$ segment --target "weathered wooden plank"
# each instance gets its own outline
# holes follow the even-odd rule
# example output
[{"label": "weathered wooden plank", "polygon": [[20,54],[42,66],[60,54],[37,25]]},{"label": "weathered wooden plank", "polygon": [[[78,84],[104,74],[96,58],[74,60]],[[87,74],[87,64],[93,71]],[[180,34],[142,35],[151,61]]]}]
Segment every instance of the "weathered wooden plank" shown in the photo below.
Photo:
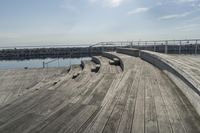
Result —
[{"label": "weathered wooden plank", "polygon": [[61,115],[56,118],[56,119],[49,123],[49,124],[39,131],[39,132],[44,133],[53,133],[61,131],[65,126],[68,123],[80,112],[82,111],[85,105],[78,105],[77,103],[73,109],[73,110],[66,111]]},{"label": "weathered wooden plank", "polygon": [[[130,94],[128,97],[124,112],[123,112],[121,120],[119,125],[118,130],[117,132],[120,133],[130,133],[131,131],[132,125],[133,115],[135,107],[135,106],[137,95],[139,80],[140,72],[139,65],[139,61],[135,71],[133,69],[133,73],[135,73],[135,75],[134,79],[132,83]],[[134,74],[133,75],[134,77]]]},{"label": "weathered wooden plank", "polygon": [[162,78],[159,74],[160,74],[160,72],[156,72],[155,74],[157,78],[158,84],[161,94],[162,97],[166,106],[167,111],[169,118],[172,128],[173,132],[176,133],[185,133],[187,132],[182,122],[179,114],[176,107],[173,102],[173,98],[167,93],[166,92],[167,89],[171,89],[167,87],[166,87],[165,83]]},{"label": "weathered wooden plank", "polygon": [[109,120],[107,122],[105,127],[104,128],[103,132],[108,133],[112,132],[116,132],[118,130],[118,126],[120,122],[122,115],[123,111],[125,110],[125,106],[128,98],[128,96],[130,92],[134,76],[132,72],[130,71],[127,72],[128,78],[125,82],[124,87],[123,85],[123,90],[121,94],[118,99],[116,99],[117,101],[115,106],[110,117],[109,116]]},{"label": "weathered wooden plank", "polygon": [[[154,67],[149,65],[149,70],[152,76],[149,79],[151,86],[152,90],[152,94],[155,100],[155,106],[157,117],[158,125],[159,129],[159,133],[171,133],[173,132],[172,129],[168,114],[166,107],[166,105],[161,94],[159,87],[160,87],[155,74],[155,71],[159,71],[159,70],[154,68]],[[159,78],[160,80],[160,77]]]},{"label": "weathered wooden plank", "polygon": [[144,114],[145,116],[144,108],[145,92],[144,94],[145,89],[144,86],[145,88],[144,83],[145,85],[144,78],[143,74],[144,74],[143,66],[141,66],[141,73],[139,83],[137,96],[136,105],[134,113],[133,121],[132,126],[132,133],[144,133],[145,131],[145,120],[144,122],[145,117]]},{"label": "weathered wooden plank", "polygon": [[154,76],[150,71],[152,70],[149,70],[150,64],[145,64],[145,68],[143,69],[145,72],[143,76],[146,78],[144,78],[145,86],[145,133],[158,133],[159,131],[157,118],[155,102],[155,99],[153,95],[154,92],[153,92],[156,86],[154,86],[152,82]]},{"label": "weathered wooden plank", "polygon": [[103,130],[113,110],[114,106],[116,102],[116,100],[120,95],[123,90],[123,88],[122,90],[123,85],[119,83],[121,82],[124,83],[128,77],[126,74],[123,74],[123,75],[120,80],[120,82],[116,84],[117,85],[112,87],[116,88],[113,90],[115,91],[108,100],[103,106],[99,113],[97,115],[93,122],[88,126],[84,132],[85,133],[101,133]]},{"label": "weathered wooden plank", "polygon": [[[189,132],[200,132],[200,128],[199,125],[200,123],[198,118],[196,119],[193,115],[193,113],[197,113],[194,110],[192,105],[191,104],[182,92],[172,83],[171,82],[167,77],[163,75],[162,81],[164,80],[166,82],[165,86],[170,88],[171,89],[166,89],[166,93],[168,93],[168,94],[172,99],[180,116],[180,118],[184,126],[188,133]],[[197,116],[196,114],[195,116]]]},{"label": "weathered wooden plank", "polygon": [[21,115],[30,110],[39,104],[43,102],[49,98],[53,92],[49,92],[45,93],[42,93],[36,97],[31,100],[30,100],[27,102],[22,104],[17,107],[11,108],[9,108],[0,113],[0,121],[5,122],[9,120],[10,119],[14,119],[12,118],[20,115]]},{"label": "weathered wooden plank", "polygon": [[98,106],[90,105],[86,105],[82,110],[82,111],[75,116],[71,121],[68,122],[70,123],[66,123],[62,128],[63,129],[58,132],[60,133],[73,133],[77,132],[82,125],[86,122],[99,107]]},{"label": "weathered wooden plank", "polygon": [[36,115],[32,113],[27,113],[29,114],[25,114],[17,119],[10,122],[0,127],[0,132],[3,133],[21,133],[28,128],[28,127],[38,121],[36,120],[41,116],[37,115]]}]

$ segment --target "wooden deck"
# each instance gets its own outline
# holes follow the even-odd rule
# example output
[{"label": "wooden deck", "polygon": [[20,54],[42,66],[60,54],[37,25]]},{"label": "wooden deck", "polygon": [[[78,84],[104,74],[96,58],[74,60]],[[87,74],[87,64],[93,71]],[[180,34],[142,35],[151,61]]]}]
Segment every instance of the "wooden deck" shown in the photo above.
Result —
[{"label": "wooden deck", "polygon": [[[65,133],[115,133],[169,133],[200,133],[200,118],[194,108],[185,96],[173,82],[161,71],[150,64],[138,58],[116,53],[113,53],[124,61],[125,69],[123,72],[119,66],[111,65],[109,63],[109,59],[102,57],[97,57],[101,62],[101,68],[97,73],[91,72],[91,68],[96,65],[91,61],[86,62],[85,68],[82,70],[78,67],[73,68],[69,73],[64,72],[59,76],[54,76],[54,78],[47,78],[42,84],[38,80],[37,90],[35,90],[34,86],[29,88],[31,91],[26,92],[17,98],[10,101],[0,107],[0,132],[3,133]],[[80,70],[80,75],[73,80],[72,75]],[[0,89],[3,90],[4,83],[0,81]],[[0,78],[2,79],[4,75],[1,73]]]},{"label": "wooden deck", "polygon": [[172,63],[181,69],[191,78],[196,82],[199,84],[199,88],[200,86],[200,55],[195,55],[197,56],[193,55],[171,55],[173,56],[169,56],[167,59]]}]

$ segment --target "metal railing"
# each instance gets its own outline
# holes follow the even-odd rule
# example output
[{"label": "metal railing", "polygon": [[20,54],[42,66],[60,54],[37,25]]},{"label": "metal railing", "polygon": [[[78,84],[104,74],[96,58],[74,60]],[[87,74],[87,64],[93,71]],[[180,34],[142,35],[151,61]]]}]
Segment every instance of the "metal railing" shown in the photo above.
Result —
[{"label": "metal railing", "polygon": [[0,46],[0,49],[35,49],[39,48],[37,49],[46,48],[69,48],[84,47],[88,47],[92,45],[93,44],[81,44],[77,45],[79,44],[69,45],[59,45],[55,44],[53,45],[25,45],[11,46]]},{"label": "metal railing", "polygon": [[43,62],[43,68],[48,68],[49,64],[53,63],[53,62],[57,61],[58,65],[58,67],[60,67],[59,58],[55,59],[51,59],[53,60],[47,62]]},{"label": "metal railing", "polygon": [[119,47],[132,48],[136,48],[142,50],[148,50],[157,52],[168,53],[184,54],[188,53],[193,54],[200,54],[200,39],[187,39],[183,40],[164,40],[140,41],[119,41],[101,42],[90,46],[91,48],[92,49],[96,47],[102,47],[102,51],[104,51],[104,48],[107,47],[114,47],[118,48]]}]

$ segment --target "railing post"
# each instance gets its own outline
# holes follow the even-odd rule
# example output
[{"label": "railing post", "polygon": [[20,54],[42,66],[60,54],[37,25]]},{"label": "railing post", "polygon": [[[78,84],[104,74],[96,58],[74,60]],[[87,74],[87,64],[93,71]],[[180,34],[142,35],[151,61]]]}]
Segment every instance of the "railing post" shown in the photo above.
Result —
[{"label": "railing post", "polygon": [[169,53],[168,52],[168,41],[166,41],[165,46],[165,54]]},{"label": "railing post", "polygon": [[[104,44],[102,44],[102,55],[104,51]],[[107,43],[106,44],[107,46]]]},{"label": "railing post", "polygon": [[92,47],[93,46],[89,46],[89,55],[91,58],[92,55],[92,51],[91,53]]},{"label": "railing post", "polygon": [[154,42],[154,52],[156,52],[156,42]]},{"label": "railing post", "polygon": [[82,62],[82,48],[80,48],[80,56]]},{"label": "railing post", "polygon": [[58,62],[58,67],[60,67],[59,57],[57,60],[58,61],[57,64]]},{"label": "railing post", "polygon": [[195,47],[195,55],[197,55],[197,50],[198,46],[197,48],[198,44],[197,46],[198,40],[196,40]]},{"label": "railing post", "polygon": [[147,41],[145,41],[145,49],[149,50],[147,48]]},{"label": "railing post", "polygon": [[133,47],[133,42],[130,42],[130,45],[132,49]]},{"label": "railing post", "polygon": [[179,50],[179,54],[181,54],[181,49],[182,41],[180,39]]},{"label": "railing post", "polygon": [[45,62],[43,60],[43,68],[45,68]]},{"label": "railing post", "polygon": [[71,60],[72,54],[71,47],[70,49],[70,70],[71,68]]}]

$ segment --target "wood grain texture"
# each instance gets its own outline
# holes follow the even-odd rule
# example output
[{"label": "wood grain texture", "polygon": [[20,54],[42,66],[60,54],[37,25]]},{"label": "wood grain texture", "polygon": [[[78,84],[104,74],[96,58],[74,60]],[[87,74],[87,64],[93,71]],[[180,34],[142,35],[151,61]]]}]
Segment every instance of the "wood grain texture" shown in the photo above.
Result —
[{"label": "wood grain texture", "polygon": [[[200,133],[200,118],[192,105],[186,97],[174,83],[161,71],[150,64],[138,58],[123,54],[117,53],[109,53],[122,60],[125,69],[123,71],[120,66],[109,64],[110,59],[101,56],[96,57],[101,63],[100,69],[97,73],[90,71],[96,64],[91,61],[84,61],[84,69],[76,65],[68,72],[61,70],[55,75],[55,71],[52,70],[52,75],[44,75],[43,80],[37,78],[36,73],[42,73],[41,70],[30,71],[24,70],[20,72],[6,71],[0,71],[0,78],[2,82],[0,84],[0,132],[3,133],[103,133],[178,133]],[[8,81],[12,76],[17,82],[12,85],[8,85]],[[21,94],[21,96],[12,98],[13,93]],[[80,73],[76,78],[72,78],[73,74],[78,72]],[[27,91],[23,91],[26,86],[31,87]],[[22,79],[23,75],[30,79]],[[200,65],[196,63],[192,67]],[[11,99],[3,102],[6,99]]]}]

